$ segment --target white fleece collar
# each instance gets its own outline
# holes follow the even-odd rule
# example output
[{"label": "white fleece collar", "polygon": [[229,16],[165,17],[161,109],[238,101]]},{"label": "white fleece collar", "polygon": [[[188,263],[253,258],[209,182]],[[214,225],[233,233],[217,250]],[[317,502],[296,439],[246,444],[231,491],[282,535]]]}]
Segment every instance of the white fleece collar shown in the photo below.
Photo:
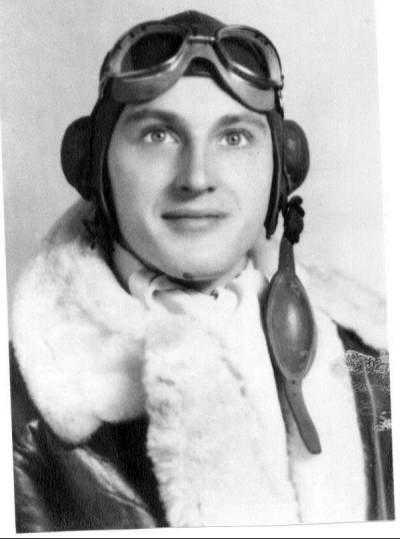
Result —
[{"label": "white fleece collar", "polygon": [[[137,417],[146,409],[150,419],[148,447],[154,463],[171,525],[232,524],[232,508],[241,507],[241,481],[253,476],[254,491],[246,493],[246,500],[256,500],[263,490],[266,463],[260,441],[265,439],[265,416],[250,414],[254,393],[246,380],[246,368],[227,359],[223,341],[206,325],[194,323],[193,317],[185,315],[149,317],[149,311],[143,303],[123,289],[97,250],[93,250],[82,222],[90,216],[91,206],[80,201],[65,215],[50,233],[38,254],[21,277],[16,291],[13,312],[13,338],[19,364],[30,394],[49,425],[64,440],[74,443],[85,441],[103,422],[117,422]],[[298,504],[301,522],[359,520],[365,517],[366,500],[362,450],[350,381],[343,363],[343,350],[331,318],[327,314],[332,308],[335,321],[357,331],[370,344],[381,348],[383,331],[376,331],[383,305],[365,292],[362,305],[353,305],[341,292],[348,284],[344,278],[330,282],[297,264],[298,272],[311,296],[318,328],[318,349],[314,365],[304,382],[305,399],[320,436],[323,454],[311,457],[305,450],[290,415],[285,416],[288,430],[289,476],[302,492]],[[218,470],[227,456],[212,452],[217,447],[235,448],[226,466],[237,470],[235,492],[231,483],[222,484]],[[271,276],[270,259],[261,240],[251,255],[256,263]],[[255,514],[237,512],[240,523],[261,524],[263,512],[260,505],[249,503]],[[241,424],[243,434],[243,446],[238,446],[238,428]],[[334,405],[325,398],[327,394],[335,395]],[[229,492],[225,509],[220,505]],[[277,247],[268,243],[268,254]],[[221,506],[216,515],[214,501]],[[245,445],[250,436],[254,443]],[[200,403],[207,405],[209,414]]]}]

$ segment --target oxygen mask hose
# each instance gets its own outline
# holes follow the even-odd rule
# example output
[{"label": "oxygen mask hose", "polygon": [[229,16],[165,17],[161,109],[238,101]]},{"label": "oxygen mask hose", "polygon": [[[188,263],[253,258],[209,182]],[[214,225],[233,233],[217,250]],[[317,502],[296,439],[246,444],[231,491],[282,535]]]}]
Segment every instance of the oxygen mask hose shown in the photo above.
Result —
[{"label": "oxygen mask hose", "polygon": [[308,451],[313,454],[321,454],[321,447],[318,434],[305,404],[302,389],[302,381],[310,369],[314,360],[316,345],[316,331],[311,307],[305,289],[296,274],[293,251],[293,244],[298,242],[303,226],[304,211],[301,205],[302,199],[296,195],[287,203],[284,213],[284,233],[280,243],[279,266],[271,281],[263,311],[268,347],[272,360],[282,379],[286,396],[301,437]]}]

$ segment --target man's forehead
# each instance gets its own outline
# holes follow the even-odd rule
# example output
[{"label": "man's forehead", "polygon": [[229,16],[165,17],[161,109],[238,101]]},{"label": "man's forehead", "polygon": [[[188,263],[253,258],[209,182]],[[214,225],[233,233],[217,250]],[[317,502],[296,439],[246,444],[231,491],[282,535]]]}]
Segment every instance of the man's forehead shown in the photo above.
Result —
[{"label": "man's forehead", "polygon": [[251,110],[240,103],[223,90],[211,78],[197,77],[182,77],[172,88],[154,100],[139,104],[131,103],[127,104],[122,114],[122,122],[139,121],[144,121],[148,119],[158,119],[162,121],[171,121],[175,119],[185,123],[230,124],[243,121],[253,123],[261,128],[269,126],[265,115]]}]

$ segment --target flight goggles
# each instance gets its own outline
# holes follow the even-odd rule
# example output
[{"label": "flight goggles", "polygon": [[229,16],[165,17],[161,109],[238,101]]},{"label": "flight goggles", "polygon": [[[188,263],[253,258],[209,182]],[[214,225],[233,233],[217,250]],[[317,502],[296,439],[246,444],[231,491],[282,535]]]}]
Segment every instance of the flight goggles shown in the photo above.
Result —
[{"label": "flight goggles", "polygon": [[172,87],[188,69],[192,61],[211,63],[220,81],[237,99],[250,108],[260,112],[271,110],[275,107],[275,95],[283,88],[283,78],[279,56],[274,46],[268,38],[255,29],[243,26],[223,26],[209,35],[203,35],[199,32],[174,24],[155,22],[137,26],[122,37],[106,58],[100,74],[100,95],[103,95],[105,88],[110,81],[112,96],[118,102],[141,102],[154,99]]}]

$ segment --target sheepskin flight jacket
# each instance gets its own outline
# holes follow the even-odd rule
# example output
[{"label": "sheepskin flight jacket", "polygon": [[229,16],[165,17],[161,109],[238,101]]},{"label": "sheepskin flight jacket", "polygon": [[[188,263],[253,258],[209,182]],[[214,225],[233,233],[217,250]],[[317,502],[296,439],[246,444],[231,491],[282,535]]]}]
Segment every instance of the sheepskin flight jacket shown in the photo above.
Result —
[{"label": "sheepskin flight jacket", "polygon": [[[145,396],[137,382],[141,375],[140,362],[124,363],[124,354],[141,354],[131,339],[131,296],[120,291],[120,286],[101,257],[91,249],[82,224],[93,209],[85,203],[79,203],[69,211],[49,235],[43,248],[22,277],[16,291],[12,329],[11,368],[16,524],[18,532],[33,532],[162,527],[171,525],[148,448],[149,417],[142,413]],[[339,275],[328,275],[298,264],[297,271],[311,297],[314,308],[327,312],[345,351],[354,393],[363,447],[368,499],[366,519],[394,519],[388,359],[385,352],[384,307],[379,300]],[[258,265],[267,276],[271,276],[275,262],[263,259],[263,249],[254,255]],[[78,358],[69,372],[63,371],[63,358]],[[110,385],[99,383],[100,392],[90,391],[103,374]],[[93,364],[87,365],[80,360],[86,353],[93,354]],[[84,288],[94,278],[101,292]],[[129,407],[121,406],[120,395],[129,395]],[[135,319],[139,332],[142,321],[139,317]],[[271,243],[267,246],[269,254],[274,247]],[[118,366],[115,373],[109,365]],[[350,303],[349,297],[355,298],[356,303]],[[99,339],[98,349],[93,345]],[[111,392],[117,387],[117,395]]]}]

